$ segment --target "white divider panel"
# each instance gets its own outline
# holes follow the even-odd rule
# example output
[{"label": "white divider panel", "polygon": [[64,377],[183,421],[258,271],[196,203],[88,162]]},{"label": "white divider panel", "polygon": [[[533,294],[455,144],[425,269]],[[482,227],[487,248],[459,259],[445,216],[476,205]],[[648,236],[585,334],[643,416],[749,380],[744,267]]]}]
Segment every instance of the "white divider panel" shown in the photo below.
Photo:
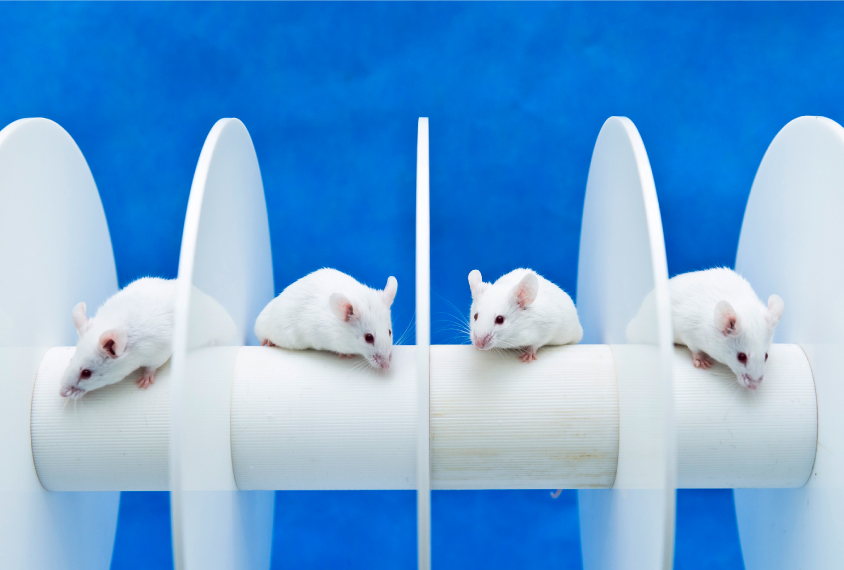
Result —
[{"label": "white divider panel", "polygon": [[[581,345],[542,348],[539,360],[526,367],[513,353],[501,356],[461,345],[431,347],[431,472],[433,489],[491,489],[606,488],[617,483],[619,408],[615,367],[619,360],[641,378],[659,376],[658,362],[652,358],[653,346]],[[215,347],[201,350],[206,380],[216,381],[215,367],[225,368],[236,353],[231,411],[232,461],[239,490],[371,490],[416,488],[416,347],[397,346],[390,370],[373,370],[360,360],[342,360],[330,353],[249,347]],[[673,359],[678,405],[680,485],[684,487],[799,487],[805,483],[813,464],[817,429],[812,372],[804,352],[797,345],[771,346],[765,391],[736,392],[734,380],[718,365],[711,373],[691,367],[689,350],[676,346]],[[74,410],[57,394],[61,376],[73,349],[63,346],[49,350],[38,371],[33,401],[33,452],[40,479],[49,490],[167,490],[170,367],[164,366],[155,385],[143,392],[132,383],[137,375],[85,396]],[[215,398],[201,400],[208,416],[229,416]],[[213,455],[213,451],[201,446],[192,453]]]},{"label": "white divider panel", "polygon": [[266,208],[260,172],[252,141],[244,125],[237,119],[221,119],[211,130],[202,149],[191,189],[181,248],[172,364],[171,501],[174,560],[176,570],[241,569],[266,570],[270,563],[274,494],[270,491],[238,491],[232,466],[231,427],[231,396],[237,349],[215,350],[200,348],[213,338],[217,343],[225,339],[236,346],[256,342],[252,328],[259,311],[273,298],[272,264]]},{"label": "white divider panel", "polygon": [[431,525],[430,503],[431,499],[430,418],[430,222],[429,129],[428,118],[418,118],[416,213],[416,323],[415,327],[417,370],[417,454],[416,477],[417,499],[417,549],[419,570],[428,570],[431,565],[430,539]]},{"label": "white divider panel", "polygon": [[584,331],[584,343],[626,343],[625,330],[648,292],[655,290],[656,346],[612,346],[617,371],[619,422],[618,461],[613,490],[579,491],[579,502],[584,569],[666,569],[672,568],[676,469],[671,372],[673,355],[667,270],[661,221],[653,178],[644,145],[633,123],[625,117],[610,117],[601,130],[592,156],[583,214],[578,273],[577,304]]},{"label": "white divider panel", "polygon": [[[844,567],[844,387],[841,370],[841,356],[844,352],[844,297],[841,292],[844,275],[844,128],[824,117],[801,117],[787,124],[774,139],[761,162],[747,204],[736,260],[736,269],[748,279],[763,299],[775,292],[785,301],[785,311],[774,340],[799,343],[807,354],[814,375],[818,410],[817,452],[811,477],[804,488],[769,490],[752,489],[735,491],[736,510],[746,569],[750,570],[807,569],[820,570]],[[760,390],[768,389],[767,378]]]},{"label": "white divider panel", "polygon": [[37,369],[49,347],[76,344],[77,339],[71,316],[72,307],[81,300],[95,308],[118,288],[109,232],[96,186],[84,157],[71,137],[60,126],[46,119],[22,119],[0,130],[0,268],[0,378],[3,394],[0,411],[0,567],[11,570],[102,569],[109,568],[118,512],[119,493],[49,493],[39,483],[33,460],[30,433],[30,406]]}]

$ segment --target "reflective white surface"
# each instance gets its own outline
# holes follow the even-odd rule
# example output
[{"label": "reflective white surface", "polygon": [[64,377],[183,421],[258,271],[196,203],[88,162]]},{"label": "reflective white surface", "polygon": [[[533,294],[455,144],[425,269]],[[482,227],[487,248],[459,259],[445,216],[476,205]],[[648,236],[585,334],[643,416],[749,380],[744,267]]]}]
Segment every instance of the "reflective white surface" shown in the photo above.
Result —
[{"label": "reflective white surface", "polygon": [[[583,343],[611,343],[617,372],[619,412],[618,463],[613,490],[579,490],[579,505],[584,569],[671,569],[673,561],[674,510],[676,471],[671,373],[673,349],[667,282],[668,277],[661,221],[653,178],[644,145],[632,121],[622,117],[610,117],[603,126],[594,149],[585,198],[578,271],[577,306],[584,332]],[[656,346],[626,347],[625,329],[648,293],[655,290],[654,317],[658,342]]]},{"label": "reflective white surface", "polygon": [[[256,343],[252,327],[259,312],[274,296],[268,223],[260,172],[252,141],[244,125],[237,119],[221,119],[211,130],[202,149],[192,186],[185,223],[180,258],[172,366],[171,497],[174,561],[177,570],[231,568],[263,570],[269,567],[273,516],[273,493],[269,491],[238,491],[232,467],[231,412],[232,381],[239,345]],[[229,350],[208,350],[209,345],[233,345]]]},{"label": "reflective white surface", "polygon": [[775,292],[784,299],[785,311],[773,340],[800,344],[809,359],[815,379],[818,414],[818,442],[813,471],[806,486],[799,489],[744,489],[735,491],[736,510],[745,566],[749,570],[844,568],[844,385],[840,368],[844,336],[844,222],[844,128],[824,117],[801,117],[788,123],[772,141],[757,172],[745,212],[735,269],[747,278],[762,299]]},{"label": "reflective white surface", "polygon": [[0,268],[0,377],[4,394],[0,402],[0,567],[6,569],[107,569],[110,563],[119,505],[119,492],[97,492],[49,493],[40,485],[33,463],[30,433],[30,408],[33,386],[39,363],[49,347],[75,345],[77,337],[71,316],[72,307],[81,300],[95,308],[117,290],[116,272],[108,229],[96,185],[84,157],[68,133],[47,119],[22,119],[0,131]]}]

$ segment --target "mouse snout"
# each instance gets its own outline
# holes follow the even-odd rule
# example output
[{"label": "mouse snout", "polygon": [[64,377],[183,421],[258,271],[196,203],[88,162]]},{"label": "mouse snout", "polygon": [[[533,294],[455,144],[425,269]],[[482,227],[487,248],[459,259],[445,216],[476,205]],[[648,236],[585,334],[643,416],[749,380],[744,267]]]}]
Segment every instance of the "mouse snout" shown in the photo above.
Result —
[{"label": "mouse snout", "polygon": [[492,342],[492,333],[485,335],[481,337],[474,335],[472,340],[474,345],[481,350],[486,350],[491,348]]},{"label": "mouse snout", "polygon": [[746,374],[742,376],[743,383],[745,387],[751,390],[756,390],[762,382],[765,376],[761,376],[757,379],[755,379]]},{"label": "mouse snout", "polygon": [[389,369],[392,358],[391,354],[385,357],[379,354],[375,354],[372,359],[376,366],[384,369]]},{"label": "mouse snout", "polygon": [[78,399],[84,394],[84,390],[76,386],[64,386],[60,391],[60,396],[72,399]]}]

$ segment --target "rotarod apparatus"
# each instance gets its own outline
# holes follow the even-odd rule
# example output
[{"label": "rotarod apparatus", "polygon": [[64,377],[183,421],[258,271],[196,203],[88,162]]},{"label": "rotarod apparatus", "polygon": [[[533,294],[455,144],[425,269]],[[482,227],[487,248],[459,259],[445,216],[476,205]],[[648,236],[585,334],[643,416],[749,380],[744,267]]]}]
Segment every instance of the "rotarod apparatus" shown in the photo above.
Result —
[{"label": "rotarod apparatus", "polygon": [[[657,194],[644,144],[631,120],[611,116],[600,131],[592,157],[584,205],[576,300],[584,334],[582,344],[545,348],[531,365],[494,358],[469,346],[430,346],[429,120],[419,119],[417,166],[416,346],[394,346],[391,368],[378,374],[322,352],[260,348],[252,331],[256,317],[274,294],[268,223],[261,174],[250,135],[238,119],[222,119],[213,127],[202,149],[190,193],[179,262],[172,357],[147,391],[128,379],[89,393],[73,407],[59,396],[60,380],[77,340],[69,310],[82,299],[95,308],[118,289],[108,227],[95,182],[77,145],[60,126],[46,119],[22,119],[0,131],[0,374],[4,395],[0,407],[0,567],[12,569],[108,569],[111,557],[121,490],[170,490],[174,561],[177,569],[269,569],[275,489],[417,489],[419,568],[430,568],[430,489],[578,489],[584,569],[671,569],[673,558],[676,488],[733,488],[745,566],[749,569],[840,568],[844,565],[844,386],[839,367],[844,309],[840,287],[844,277],[844,128],[827,118],[802,116],[786,125],[770,145],[756,175],[745,214],[735,265],[763,298],[778,292],[788,306],[770,351],[764,383],[757,391],[739,390],[725,365],[694,369],[688,349],[673,345],[666,257]],[[232,346],[205,346],[194,341],[209,325],[193,291],[200,290],[221,305],[238,329]],[[654,297],[657,344],[627,345],[624,330],[650,290]]]}]

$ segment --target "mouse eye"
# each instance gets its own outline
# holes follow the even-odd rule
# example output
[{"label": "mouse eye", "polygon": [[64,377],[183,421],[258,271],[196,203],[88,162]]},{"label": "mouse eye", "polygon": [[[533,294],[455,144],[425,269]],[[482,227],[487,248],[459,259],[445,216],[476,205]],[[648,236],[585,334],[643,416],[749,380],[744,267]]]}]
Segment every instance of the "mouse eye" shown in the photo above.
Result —
[{"label": "mouse eye", "polygon": [[474,316],[474,320],[477,321],[478,317],[478,313],[475,313]]},{"label": "mouse eye", "polygon": [[747,360],[747,356],[745,353],[741,352],[737,354],[737,357],[740,363],[746,364]]},{"label": "mouse eye", "polygon": [[393,330],[389,329],[388,333],[391,337],[392,333],[392,331]]},{"label": "mouse eye", "polygon": [[499,315],[499,316],[496,317],[495,322],[498,325],[500,325],[504,323],[504,317]]},{"label": "mouse eye", "polygon": [[80,373],[80,379],[89,379],[91,376],[91,371],[87,369],[83,369]]},{"label": "mouse eye", "polygon": [[768,354],[766,352],[765,356],[765,360],[766,362],[768,358]]},{"label": "mouse eye", "polygon": [[364,338],[366,342],[370,344],[374,344],[374,337],[372,334],[368,333],[367,333]]}]

